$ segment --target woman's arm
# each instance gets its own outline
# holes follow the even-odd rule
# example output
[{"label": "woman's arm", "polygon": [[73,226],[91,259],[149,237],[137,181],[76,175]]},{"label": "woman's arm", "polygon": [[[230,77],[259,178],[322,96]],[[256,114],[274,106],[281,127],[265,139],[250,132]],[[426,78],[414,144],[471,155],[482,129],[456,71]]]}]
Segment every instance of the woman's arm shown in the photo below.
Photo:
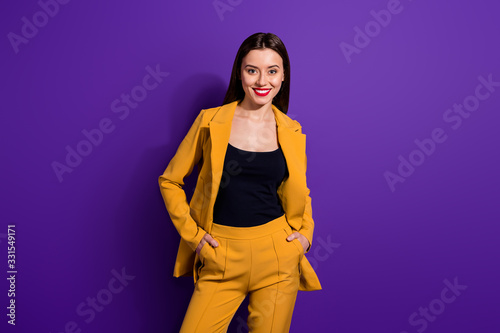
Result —
[{"label": "woman's arm", "polygon": [[[312,209],[310,193],[310,189],[306,186],[306,200],[305,207],[301,229],[297,231],[305,236],[309,242],[309,246],[306,250],[307,253],[310,250],[312,243],[314,227],[314,221],[312,217]],[[307,170],[307,154],[304,157],[305,164],[304,162],[304,174]],[[300,133],[302,133],[302,129],[300,129]]]},{"label": "woman's arm", "polygon": [[302,225],[301,229],[297,231],[305,236],[309,242],[309,247],[305,250],[306,254],[310,249],[312,243],[314,227],[314,221],[312,217],[312,213],[311,198],[309,194],[311,190],[307,189],[307,194],[305,207]]},{"label": "woman's arm", "polygon": [[178,148],[163,174],[158,178],[161,193],[170,217],[181,238],[195,251],[195,250],[206,232],[195,222],[190,213],[190,209],[183,186],[184,186],[184,178],[190,175],[195,165],[198,164],[202,156],[202,148],[206,138],[207,132],[201,130],[202,119],[205,110],[201,110],[190,129]]}]

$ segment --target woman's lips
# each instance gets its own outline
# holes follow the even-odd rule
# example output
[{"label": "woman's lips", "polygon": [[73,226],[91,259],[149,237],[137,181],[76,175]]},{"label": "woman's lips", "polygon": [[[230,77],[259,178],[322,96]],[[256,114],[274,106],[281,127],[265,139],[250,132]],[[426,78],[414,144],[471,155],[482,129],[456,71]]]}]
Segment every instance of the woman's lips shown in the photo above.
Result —
[{"label": "woman's lips", "polygon": [[257,95],[260,96],[267,96],[271,90],[270,88],[264,89],[262,89],[252,88]]}]

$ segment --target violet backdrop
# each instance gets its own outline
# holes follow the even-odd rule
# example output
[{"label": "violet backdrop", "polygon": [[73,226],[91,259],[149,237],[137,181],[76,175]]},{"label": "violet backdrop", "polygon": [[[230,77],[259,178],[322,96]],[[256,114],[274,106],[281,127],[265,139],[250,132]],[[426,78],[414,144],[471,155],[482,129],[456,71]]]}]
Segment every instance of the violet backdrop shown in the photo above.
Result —
[{"label": "violet backdrop", "polygon": [[[2,2],[0,26],[4,36],[1,49],[2,97],[2,201],[0,233],[0,332],[178,332],[193,288],[192,279],[171,277],[179,238],[166,212],[157,181],[200,109],[221,106],[237,49],[244,39],[255,32],[273,32],[283,39],[291,59],[291,93],[289,115],[300,122],[307,137],[308,177],[316,226],[313,247],[308,256],[323,284],[323,291],[299,293],[290,332],[383,333],[444,332],[500,332],[499,178],[500,54],[498,35],[500,5],[495,1],[428,1],[420,0],[296,1],[226,0],[204,1],[34,1]],[[8,324],[9,288],[7,277],[7,225],[15,224],[16,239],[15,326]],[[236,314],[229,332],[246,332],[244,305]],[[195,178],[190,177],[185,191],[192,193]]]}]

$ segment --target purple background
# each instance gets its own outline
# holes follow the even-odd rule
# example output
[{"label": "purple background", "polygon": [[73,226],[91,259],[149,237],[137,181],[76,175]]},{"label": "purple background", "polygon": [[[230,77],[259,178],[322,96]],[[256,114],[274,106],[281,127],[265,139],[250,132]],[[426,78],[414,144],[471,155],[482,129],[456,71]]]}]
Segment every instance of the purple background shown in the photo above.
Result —
[{"label": "purple background", "polygon": [[[371,12],[387,8],[389,1],[277,1],[221,0],[227,9],[219,16],[212,1],[70,1],[44,23],[40,5],[35,0],[1,3],[2,131],[2,200],[0,235],[0,328],[1,332],[178,332],[193,288],[192,279],[171,277],[179,238],[166,212],[157,181],[200,109],[222,104],[236,50],[245,38],[255,32],[273,32],[282,38],[290,54],[292,79],[289,115],[300,122],[307,136],[308,178],[316,224],[314,249],[308,254],[322,283],[323,291],[298,294],[291,332],[498,332],[500,328],[499,209],[499,154],[500,86],[496,88],[456,130],[443,119],[443,113],[475,93],[479,75],[500,82],[499,7],[497,1],[402,1],[388,25],[372,32],[371,41],[348,61],[339,47],[342,42],[354,45],[355,27],[375,29]],[[399,155],[406,159],[418,148],[413,141],[429,138],[433,129],[441,127],[447,138],[401,183],[396,183],[392,192],[383,174],[387,171],[398,173]],[[81,130],[93,130],[107,117],[114,127],[70,173],[64,173],[60,182],[51,165],[54,161],[65,163],[67,145],[75,149],[85,137]],[[16,326],[7,325],[6,238],[7,224],[16,224]],[[124,112],[114,113],[110,105],[123,94],[140,93],[147,66],[169,73],[123,120]],[[33,23],[33,14],[39,21],[38,33],[19,46],[17,54],[7,34],[22,35],[23,16]],[[118,289],[112,270],[136,277],[118,292],[110,293],[108,283]],[[440,301],[445,279],[453,283],[468,286],[457,295],[445,290],[448,303]],[[242,324],[245,314],[243,307],[236,315],[229,332],[247,332]],[[91,318],[86,300],[98,297],[106,304]],[[413,313],[430,306],[437,315],[414,315],[419,324],[408,322]],[[192,192],[194,180],[191,176],[187,192]],[[77,307],[88,313],[83,316],[76,313]]]}]

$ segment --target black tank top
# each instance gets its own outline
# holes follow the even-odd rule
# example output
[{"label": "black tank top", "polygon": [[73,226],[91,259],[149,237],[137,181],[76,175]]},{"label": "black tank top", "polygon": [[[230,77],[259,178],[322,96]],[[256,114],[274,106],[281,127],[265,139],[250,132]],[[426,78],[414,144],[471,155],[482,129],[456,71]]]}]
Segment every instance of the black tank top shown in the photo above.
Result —
[{"label": "black tank top", "polygon": [[288,175],[288,171],[285,158],[280,147],[274,151],[266,152],[259,152],[245,151],[228,144],[224,162],[223,173],[214,207],[213,222],[222,225],[242,227],[249,227],[264,224],[283,215],[284,213],[277,191],[280,184]]}]

